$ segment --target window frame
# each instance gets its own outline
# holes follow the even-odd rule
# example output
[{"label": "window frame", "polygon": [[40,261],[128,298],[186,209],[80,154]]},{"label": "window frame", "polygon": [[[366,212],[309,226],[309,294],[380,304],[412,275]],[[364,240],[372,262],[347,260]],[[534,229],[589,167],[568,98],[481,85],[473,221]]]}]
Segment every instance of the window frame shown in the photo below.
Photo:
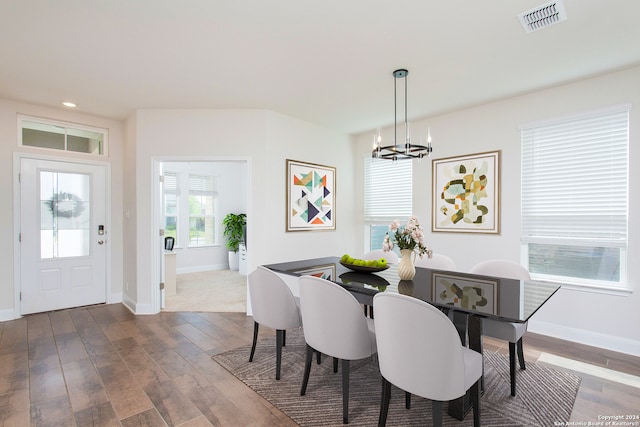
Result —
[{"label": "window frame", "polygon": [[[521,234],[520,238],[522,259],[534,280],[562,283],[566,287],[597,292],[624,294],[631,293],[627,275],[629,232],[629,177],[630,115],[631,106],[627,104],[554,119],[537,122],[519,126],[521,141]],[[608,168],[617,172],[606,175],[608,179],[619,185],[620,181],[614,181],[617,176],[624,178],[624,188],[619,191],[624,197],[624,204],[617,203],[610,210],[617,213],[618,228],[613,227],[610,236],[586,237],[578,231],[585,225],[574,226],[573,235],[568,235],[569,229],[561,228],[567,235],[551,234],[548,225],[562,225],[553,221],[532,224],[528,222],[537,215],[543,215],[544,204],[553,198],[543,193],[537,196],[527,193],[527,174],[539,158],[544,140],[560,146],[560,135],[566,131],[566,139],[570,139],[574,150],[578,150],[585,145],[583,141],[595,138],[599,131],[625,128],[626,123],[626,132],[617,137],[610,133],[607,140],[619,148],[624,145],[624,155],[618,154],[612,158],[624,161],[625,168]],[[535,244],[571,248],[589,248],[593,250],[608,248],[619,250],[618,265],[618,281],[601,280],[596,277],[586,278],[531,272],[530,246]],[[621,117],[623,126],[602,125],[591,127],[585,137],[579,138],[577,128],[583,125],[591,125],[599,120],[613,120]],[[546,181],[537,185],[549,185],[546,177],[555,175],[553,168],[543,166],[544,175],[535,175]],[[562,164],[557,151],[550,151],[545,160],[554,161],[558,167]],[[585,165],[588,160],[583,158],[568,166],[568,168]],[[553,138],[531,135],[537,131],[542,134],[546,131],[553,134]],[[605,215],[596,208],[588,212],[594,217]],[[528,151],[526,144],[530,144],[531,148],[537,147],[538,151]],[[587,220],[588,227],[593,227],[592,220]],[[527,159],[531,155],[539,157],[535,160]],[[566,147],[567,142],[563,138],[562,149]],[[579,200],[584,202],[587,197],[582,195]],[[537,230],[540,235],[529,235]]]},{"label": "window frame", "polygon": [[[219,225],[217,220],[218,216],[218,203],[217,180],[217,176],[212,174],[199,173],[187,171],[187,187],[188,191],[187,202],[187,215],[188,243],[187,247],[192,248],[198,248],[215,246],[219,246]],[[192,229],[191,224],[192,218],[201,218],[205,220],[210,217],[213,229],[213,241],[209,243],[199,244],[193,244],[191,234]],[[211,197],[212,210],[212,214],[192,214],[190,209],[192,196],[205,197]],[[201,190],[193,190],[191,187],[191,178],[197,176],[211,179],[211,189]],[[202,206],[202,199],[199,204]]]},{"label": "window frame", "polygon": [[[163,209],[163,223],[166,237],[168,236],[166,232],[166,219],[169,217],[175,217],[176,228],[174,237],[175,241],[174,248],[179,248],[180,237],[182,233],[180,231],[180,216],[181,208],[180,206],[182,197],[181,199],[179,180],[179,172],[175,171],[165,171],[163,174],[163,193],[162,197]],[[167,195],[175,196],[176,200],[176,215],[167,215]],[[167,176],[174,176],[174,188],[169,188]]]},{"label": "window frame", "polygon": [[[88,156],[100,158],[104,158],[108,157],[109,149],[109,130],[105,128],[74,123],[59,120],[55,120],[32,116],[18,114],[17,128],[18,136],[18,145],[21,147],[27,147],[33,149],[59,153],[59,152],[70,153],[84,156]],[[53,126],[64,129],[64,149],[51,148],[32,145],[25,145],[23,142],[23,130],[25,127],[25,122],[39,124],[46,126]],[[97,154],[82,151],[68,150],[68,143],[69,130],[92,132],[102,134],[102,152]]]},{"label": "window frame", "polygon": [[[395,220],[402,222],[407,221],[413,214],[413,161],[409,159],[395,160],[381,159],[363,155],[364,169],[363,173],[364,187],[364,207],[363,211],[365,232],[363,244],[366,252],[381,249],[381,247],[372,247],[371,235],[373,226],[383,226],[388,227],[391,222]],[[379,189],[369,177],[372,163],[387,170],[380,171],[389,179],[382,191],[372,190],[371,185]],[[375,210],[378,203],[386,203],[390,206],[396,207],[401,206],[398,210],[391,209],[384,212]],[[393,173],[389,170],[394,167],[406,167],[410,170]],[[389,198],[393,198],[404,203],[388,203]],[[372,193],[379,193],[374,197],[375,201],[371,199]]]}]

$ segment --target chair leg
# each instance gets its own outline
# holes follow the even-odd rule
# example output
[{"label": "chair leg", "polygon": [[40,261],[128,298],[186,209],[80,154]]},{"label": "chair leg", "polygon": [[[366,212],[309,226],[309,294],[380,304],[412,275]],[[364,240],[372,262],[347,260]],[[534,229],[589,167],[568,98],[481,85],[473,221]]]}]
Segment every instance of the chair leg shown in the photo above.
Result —
[{"label": "chair leg", "polygon": [[522,336],[517,342],[517,352],[520,365],[521,370],[526,370],[525,360],[524,358],[523,347]]},{"label": "chair leg", "polygon": [[308,382],[310,374],[310,372],[313,356],[314,349],[307,344],[306,349],[306,355],[304,375],[300,395],[303,396],[305,395]]},{"label": "chair leg", "polygon": [[342,362],[342,377],[343,399],[343,424],[348,424],[348,415],[349,393],[349,383],[350,365],[350,361],[343,359]]},{"label": "chair leg", "polygon": [[443,406],[441,401],[432,400],[432,416],[433,426],[436,427],[441,427],[443,422],[442,409]]},{"label": "chair leg", "polygon": [[286,330],[283,330],[283,336],[282,345],[283,347],[286,346]]},{"label": "chair leg", "polygon": [[365,303],[365,305],[363,305],[364,316],[367,317],[368,313],[368,307]]},{"label": "chair leg", "polygon": [[405,392],[405,405],[406,409],[410,409],[411,407],[411,393],[407,392]]},{"label": "chair leg", "polygon": [[338,372],[338,363],[339,359],[335,357],[333,359],[333,372],[336,373]]},{"label": "chair leg", "polygon": [[254,326],[253,339],[252,346],[250,354],[249,362],[252,362],[254,356],[257,340],[258,335],[259,325],[258,323],[254,321]]},{"label": "chair leg", "polygon": [[282,347],[284,346],[285,334],[285,330],[276,330],[276,380],[280,379],[281,364],[282,354]]},{"label": "chair leg", "polygon": [[516,372],[515,368],[516,364],[516,344],[509,341],[509,354],[510,372],[511,392],[511,396],[516,396]]},{"label": "chair leg", "polygon": [[320,352],[316,352],[317,364],[321,364],[321,354]]},{"label": "chair leg", "polygon": [[386,424],[391,392],[391,383],[387,381],[383,376],[382,379],[382,393],[380,410],[378,426],[380,427],[384,427]]},{"label": "chair leg", "polygon": [[481,383],[479,379],[471,388],[471,398],[473,410],[474,427],[481,427],[481,402],[480,398],[481,394]]}]

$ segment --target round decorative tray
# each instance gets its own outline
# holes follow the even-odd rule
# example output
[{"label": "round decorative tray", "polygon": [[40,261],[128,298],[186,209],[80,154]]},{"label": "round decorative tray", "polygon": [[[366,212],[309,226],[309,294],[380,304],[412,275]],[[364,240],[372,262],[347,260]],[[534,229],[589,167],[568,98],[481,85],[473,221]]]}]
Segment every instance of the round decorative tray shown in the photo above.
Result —
[{"label": "round decorative tray", "polygon": [[340,264],[349,269],[357,272],[366,273],[371,273],[383,271],[389,268],[389,265],[382,267],[365,266],[349,264],[340,261]]}]

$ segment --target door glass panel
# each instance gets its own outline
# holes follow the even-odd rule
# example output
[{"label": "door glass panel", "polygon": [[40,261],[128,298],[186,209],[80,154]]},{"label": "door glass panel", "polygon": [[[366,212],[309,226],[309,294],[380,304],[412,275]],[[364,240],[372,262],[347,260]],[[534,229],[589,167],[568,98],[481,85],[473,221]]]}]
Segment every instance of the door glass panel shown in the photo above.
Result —
[{"label": "door glass panel", "polygon": [[90,256],[91,194],[90,190],[91,180],[90,175],[83,174],[40,171],[40,237],[41,259]]}]

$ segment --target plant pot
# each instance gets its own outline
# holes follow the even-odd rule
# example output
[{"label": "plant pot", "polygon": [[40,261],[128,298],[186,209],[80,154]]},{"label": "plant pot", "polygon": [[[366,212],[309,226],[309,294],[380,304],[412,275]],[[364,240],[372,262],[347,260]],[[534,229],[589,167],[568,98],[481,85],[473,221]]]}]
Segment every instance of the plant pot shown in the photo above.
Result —
[{"label": "plant pot", "polygon": [[229,270],[239,270],[239,252],[228,251],[229,266]]}]

